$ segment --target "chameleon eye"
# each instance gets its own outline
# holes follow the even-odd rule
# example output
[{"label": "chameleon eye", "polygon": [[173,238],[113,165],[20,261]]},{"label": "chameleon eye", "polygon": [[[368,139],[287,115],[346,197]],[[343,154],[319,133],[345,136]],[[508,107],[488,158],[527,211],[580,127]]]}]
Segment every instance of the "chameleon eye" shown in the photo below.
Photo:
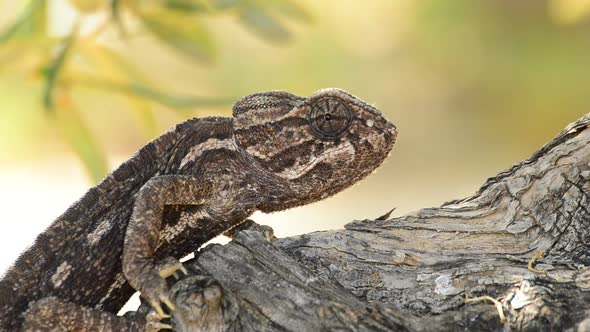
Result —
[{"label": "chameleon eye", "polygon": [[313,133],[320,138],[329,139],[334,139],[340,136],[350,127],[352,120],[352,112],[345,104],[334,98],[325,97],[316,101],[311,105],[309,114],[308,115],[308,122]]}]

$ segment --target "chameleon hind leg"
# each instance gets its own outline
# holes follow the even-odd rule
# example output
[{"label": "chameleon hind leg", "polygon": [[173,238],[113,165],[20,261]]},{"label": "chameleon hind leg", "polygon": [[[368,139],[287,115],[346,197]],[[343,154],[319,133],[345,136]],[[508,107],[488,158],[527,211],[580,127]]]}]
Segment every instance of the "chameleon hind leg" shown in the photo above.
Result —
[{"label": "chameleon hind leg", "polygon": [[149,319],[156,317],[152,315],[148,315],[148,320],[141,318],[132,318],[121,316],[111,313],[65,301],[55,297],[48,297],[32,303],[25,313],[25,319],[22,330],[27,332],[40,331],[123,331],[144,331],[155,332],[164,329],[171,329],[170,325],[159,322],[159,320]]}]

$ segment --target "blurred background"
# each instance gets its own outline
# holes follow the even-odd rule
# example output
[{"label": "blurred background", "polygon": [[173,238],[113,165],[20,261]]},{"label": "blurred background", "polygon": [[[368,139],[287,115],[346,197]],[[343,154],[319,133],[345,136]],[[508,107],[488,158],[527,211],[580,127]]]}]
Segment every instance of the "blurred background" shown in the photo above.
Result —
[{"label": "blurred background", "polygon": [[354,219],[376,218],[396,206],[394,216],[472,194],[489,177],[528,157],[566,125],[590,111],[590,0],[456,0],[450,1],[428,0],[271,0],[5,0],[0,2],[0,273],[58,216],[88,189],[147,142],[178,122],[193,117],[231,114],[231,103],[241,96],[267,90],[286,90],[304,97],[324,87],[340,87],[379,107],[401,132],[391,157],[373,176],[335,197],[312,205],[270,215],[255,215],[254,220],[271,225],[279,237],[340,227]]}]

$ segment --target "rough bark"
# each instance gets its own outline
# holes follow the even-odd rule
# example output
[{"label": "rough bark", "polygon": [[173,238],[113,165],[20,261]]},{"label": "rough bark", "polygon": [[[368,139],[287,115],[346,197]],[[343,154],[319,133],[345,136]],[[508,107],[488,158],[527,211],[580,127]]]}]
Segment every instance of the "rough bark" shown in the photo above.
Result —
[{"label": "rough bark", "polygon": [[[257,331],[387,331],[391,330],[434,331],[446,330],[521,331],[555,330],[590,331],[590,113],[569,126],[530,158],[491,178],[471,197],[446,203],[437,208],[426,208],[402,217],[383,220],[354,221],[341,230],[319,232],[276,240],[269,228],[257,225],[238,231],[231,244],[206,246],[188,265],[191,274],[174,285],[176,300],[183,303],[172,319],[178,330]],[[487,295],[498,300],[506,317],[502,324],[496,307],[490,302],[465,303],[465,299]],[[531,258],[540,252],[546,253],[529,269]]]}]

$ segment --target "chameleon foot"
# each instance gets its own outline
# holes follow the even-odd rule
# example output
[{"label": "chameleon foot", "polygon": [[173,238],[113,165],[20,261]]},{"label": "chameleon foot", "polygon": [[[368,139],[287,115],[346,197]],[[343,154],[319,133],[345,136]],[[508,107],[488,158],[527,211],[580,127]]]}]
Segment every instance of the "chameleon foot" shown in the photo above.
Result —
[{"label": "chameleon foot", "polygon": [[161,303],[165,304],[169,310],[173,311],[177,309],[174,304],[170,299],[168,287],[166,282],[166,278],[173,275],[177,276],[177,271],[181,271],[186,274],[187,270],[182,265],[179,261],[171,257],[169,257],[157,263],[151,272],[144,274],[142,277],[140,289],[141,296],[146,300],[155,311],[159,318],[162,319],[167,317],[161,305]]},{"label": "chameleon foot", "polygon": [[151,311],[146,317],[147,322],[146,323],[146,332],[157,332],[161,330],[168,329],[172,330],[170,329],[174,328],[169,324],[163,323],[162,324],[161,319],[169,318],[170,316],[165,314],[162,318],[158,313],[154,312],[156,311]]}]

